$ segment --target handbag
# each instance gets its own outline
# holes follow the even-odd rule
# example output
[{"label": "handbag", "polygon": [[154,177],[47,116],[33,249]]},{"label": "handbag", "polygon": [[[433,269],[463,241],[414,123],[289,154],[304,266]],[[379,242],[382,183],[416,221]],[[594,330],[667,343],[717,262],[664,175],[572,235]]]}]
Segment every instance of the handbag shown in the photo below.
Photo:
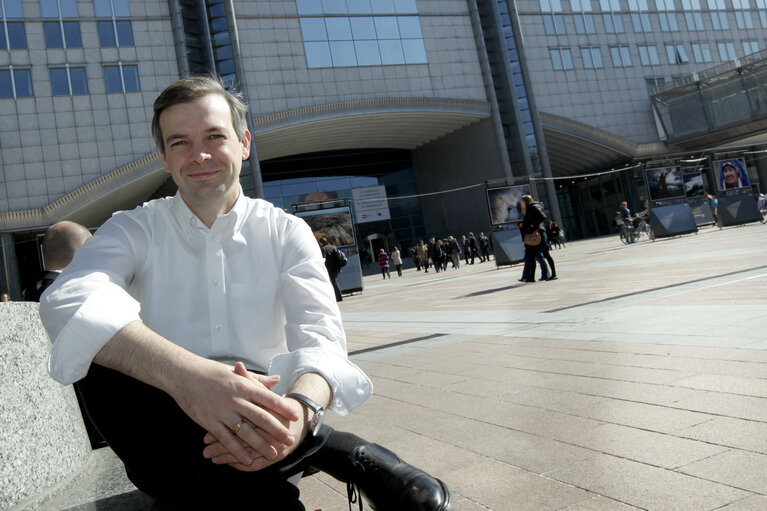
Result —
[{"label": "handbag", "polygon": [[532,233],[526,234],[524,235],[523,240],[524,244],[530,246],[537,246],[541,243],[542,239],[540,232],[537,230]]}]

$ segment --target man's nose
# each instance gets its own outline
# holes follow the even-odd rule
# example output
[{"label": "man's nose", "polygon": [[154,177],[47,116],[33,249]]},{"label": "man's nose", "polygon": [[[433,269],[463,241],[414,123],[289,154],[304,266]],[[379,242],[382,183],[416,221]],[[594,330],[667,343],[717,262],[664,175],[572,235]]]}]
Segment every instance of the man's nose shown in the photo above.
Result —
[{"label": "man's nose", "polygon": [[195,163],[202,163],[211,159],[211,153],[209,149],[203,144],[197,144],[193,145],[191,157]]}]

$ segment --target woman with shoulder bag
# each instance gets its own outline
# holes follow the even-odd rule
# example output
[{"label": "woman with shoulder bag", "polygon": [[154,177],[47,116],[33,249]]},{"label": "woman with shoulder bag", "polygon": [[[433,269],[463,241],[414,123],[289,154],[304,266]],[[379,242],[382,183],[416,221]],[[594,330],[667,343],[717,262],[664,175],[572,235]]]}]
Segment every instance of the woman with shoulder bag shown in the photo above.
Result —
[{"label": "woman with shoulder bag", "polygon": [[557,278],[555,266],[548,249],[548,245],[545,240],[545,232],[542,226],[546,219],[541,203],[534,201],[531,195],[526,195],[521,198],[520,204],[524,217],[520,229],[525,245],[525,263],[521,282],[535,282],[535,276],[536,258],[541,256],[547,260],[551,271],[550,275],[545,262],[539,260],[541,267],[541,280],[556,280]]}]

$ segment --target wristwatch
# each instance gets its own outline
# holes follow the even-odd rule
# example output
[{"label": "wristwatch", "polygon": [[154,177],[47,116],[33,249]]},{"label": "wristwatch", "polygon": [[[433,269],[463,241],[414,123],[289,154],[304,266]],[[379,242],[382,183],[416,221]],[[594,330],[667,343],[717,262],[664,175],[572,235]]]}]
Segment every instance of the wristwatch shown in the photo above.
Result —
[{"label": "wristwatch", "polygon": [[294,393],[289,393],[284,397],[295,399],[314,413],[314,417],[309,422],[310,429],[309,433],[312,437],[316,437],[318,434],[323,422],[325,411],[324,407],[314,401],[304,394],[292,392]]}]

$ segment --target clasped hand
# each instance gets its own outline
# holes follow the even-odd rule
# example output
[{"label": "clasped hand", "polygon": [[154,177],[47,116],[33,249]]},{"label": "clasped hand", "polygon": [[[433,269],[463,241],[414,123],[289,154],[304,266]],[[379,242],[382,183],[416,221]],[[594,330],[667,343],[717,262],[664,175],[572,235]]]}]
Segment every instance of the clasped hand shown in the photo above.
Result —
[{"label": "clasped hand", "polygon": [[[256,471],[267,467],[287,457],[303,440],[306,434],[305,419],[302,406],[297,401],[282,398],[270,391],[279,381],[279,377],[265,376],[249,372],[242,363],[238,362],[234,368],[234,374],[245,379],[269,393],[271,398],[256,405],[261,410],[254,421],[253,416],[242,416],[241,421],[231,425],[230,428],[235,428],[236,424],[241,424],[235,433],[227,428],[227,433],[231,434],[238,445],[235,449],[230,448],[224,441],[211,431],[206,434],[204,439],[206,446],[203,452],[204,457],[217,464],[228,464],[241,471]],[[238,455],[240,450],[247,454],[246,459]]]}]

